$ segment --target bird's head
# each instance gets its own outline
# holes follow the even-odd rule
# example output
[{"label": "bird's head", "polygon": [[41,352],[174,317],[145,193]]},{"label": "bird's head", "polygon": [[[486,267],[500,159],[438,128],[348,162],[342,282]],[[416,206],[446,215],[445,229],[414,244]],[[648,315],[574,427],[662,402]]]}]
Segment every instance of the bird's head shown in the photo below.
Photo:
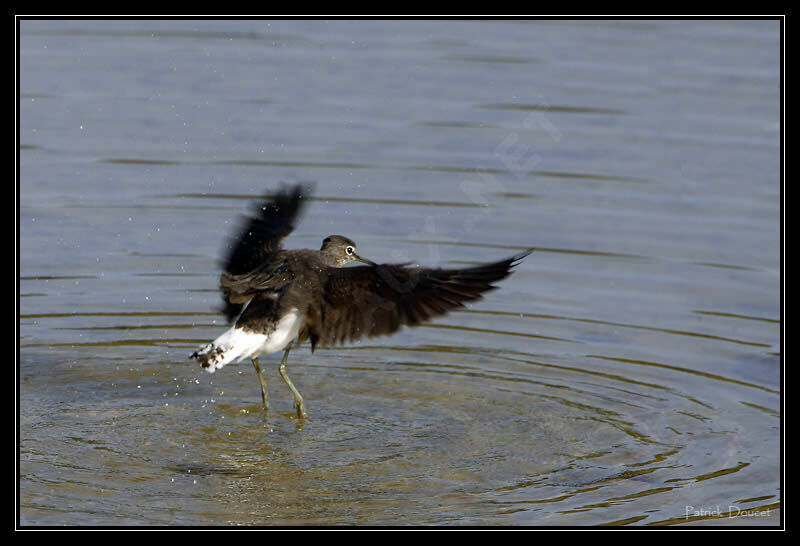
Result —
[{"label": "bird's head", "polygon": [[330,235],[324,239],[320,250],[326,258],[327,262],[336,267],[340,267],[345,264],[352,261],[358,261],[370,265],[376,265],[375,263],[358,255],[356,251],[356,243],[350,239],[346,237],[338,235]]}]

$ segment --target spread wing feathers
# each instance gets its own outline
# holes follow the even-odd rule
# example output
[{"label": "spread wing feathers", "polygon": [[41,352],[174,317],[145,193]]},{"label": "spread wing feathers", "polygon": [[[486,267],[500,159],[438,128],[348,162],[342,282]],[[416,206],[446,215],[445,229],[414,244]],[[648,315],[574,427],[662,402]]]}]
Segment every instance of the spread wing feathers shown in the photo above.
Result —
[{"label": "spread wing feathers", "polygon": [[330,269],[324,295],[308,309],[305,329],[301,334],[301,339],[310,338],[313,349],[316,345],[331,346],[361,338],[389,334],[404,325],[413,326],[446,313],[454,308],[463,307],[464,303],[480,299],[484,293],[496,287],[491,284],[510,275],[512,267],[531,252],[529,251],[494,263],[465,269],[442,269],[410,268],[399,265],[383,265]]},{"label": "spread wing feathers", "polygon": [[294,276],[287,261],[280,259],[280,254],[275,254],[273,261],[265,263],[250,272],[239,275],[225,273],[221,275],[220,284],[224,302],[223,310],[229,323],[233,321],[242,310],[244,304],[260,294],[266,294],[272,297],[277,296],[287,284],[293,280]]},{"label": "spread wing feathers", "polygon": [[254,293],[243,289],[250,280],[243,278],[258,268],[268,265],[273,254],[280,249],[282,240],[293,230],[312,188],[308,186],[297,185],[289,188],[284,188],[271,197],[266,197],[255,209],[252,217],[243,217],[235,237],[227,243],[228,252],[221,266],[226,273],[222,275],[221,286],[223,293],[223,306],[221,310],[230,324],[243,309],[243,304],[253,297]]},{"label": "spread wing feathers", "polygon": [[298,185],[290,188],[284,188],[272,196],[268,196],[256,207],[252,216],[243,219],[235,237],[229,241],[227,256],[223,263],[223,270],[227,273],[237,275],[249,272],[265,262],[270,255],[280,248],[282,239],[292,231],[305,203],[311,192],[311,187]]},{"label": "spread wing feathers", "polygon": [[279,290],[294,278],[291,268],[286,260],[281,260],[278,253],[276,261],[266,263],[252,271],[241,275],[222,274],[220,280],[220,287],[225,298],[232,303],[245,303],[257,294],[264,292],[275,292]]}]

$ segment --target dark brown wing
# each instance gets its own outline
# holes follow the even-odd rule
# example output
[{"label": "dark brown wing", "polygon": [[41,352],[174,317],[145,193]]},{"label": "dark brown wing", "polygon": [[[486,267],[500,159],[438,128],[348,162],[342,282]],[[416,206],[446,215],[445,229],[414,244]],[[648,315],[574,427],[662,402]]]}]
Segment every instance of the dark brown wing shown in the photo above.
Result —
[{"label": "dark brown wing", "polygon": [[482,294],[496,287],[491,284],[508,276],[515,265],[530,253],[529,251],[494,263],[465,269],[440,269],[410,268],[399,265],[365,266],[329,269],[327,282],[322,296],[308,308],[305,331],[301,333],[301,339],[310,338],[313,349],[316,345],[331,346],[361,338],[388,334],[394,332],[404,325],[413,326],[446,313],[454,308],[463,307],[464,303],[480,299]]},{"label": "dark brown wing", "polygon": [[226,257],[223,263],[223,268],[226,273],[236,275],[248,273],[266,261],[270,255],[281,247],[281,241],[292,231],[306,201],[310,194],[311,188],[298,185],[290,188],[285,188],[258,204],[252,216],[244,218],[234,238],[230,240]]},{"label": "dark brown wing", "polygon": [[282,189],[256,206],[252,216],[243,218],[234,238],[230,239],[227,245],[227,253],[222,265],[224,272],[221,281],[224,302],[222,311],[230,323],[241,311],[244,303],[252,296],[240,280],[237,291],[226,288],[225,283],[235,276],[244,276],[259,268],[267,266],[281,246],[281,240],[291,233],[311,192],[311,187],[298,185],[293,187]]},{"label": "dark brown wing", "polygon": [[245,303],[261,292],[268,292],[274,294],[280,292],[284,286],[294,280],[294,274],[285,258],[285,253],[275,253],[271,260],[251,271],[240,275],[222,274],[220,280],[220,287],[226,300],[231,303],[238,304]]}]

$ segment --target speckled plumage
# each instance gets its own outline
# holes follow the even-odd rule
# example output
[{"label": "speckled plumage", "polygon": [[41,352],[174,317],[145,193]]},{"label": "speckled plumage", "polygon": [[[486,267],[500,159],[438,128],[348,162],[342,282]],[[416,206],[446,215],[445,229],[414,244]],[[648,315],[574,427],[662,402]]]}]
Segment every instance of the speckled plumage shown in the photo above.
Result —
[{"label": "speckled plumage", "polygon": [[[226,317],[234,323],[232,328],[191,355],[211,372],[230,362],[252,357],[262,383],[262,398],[267,408],[266,380],[262,377],[257,356],[286,349],[280,373],[294,393],[299,417],[305,416],[302,398],[285,374],[284,366],[291,343],[310,341],[312,351],[318,346],[333,346],[367,337],[390,334],[405,325],[414,326],[478,299],[486,292],[496,287],[491,284],[508,276],[512,267],[531,252],[525,252],[491,264],[462,269],[437,269],[408,266],[404,264],[376,264],[357,255],[355,242],[343,236],[332,235],[325,238],[320,250],[282,250],[280,241],[293,230],[309,194],[309,188],[298,186],[280,191],[257,206],[254,216],[245,219],[224,260],[220,282]],[[354,259],[367,264],[354,267],[341,267]]]}]

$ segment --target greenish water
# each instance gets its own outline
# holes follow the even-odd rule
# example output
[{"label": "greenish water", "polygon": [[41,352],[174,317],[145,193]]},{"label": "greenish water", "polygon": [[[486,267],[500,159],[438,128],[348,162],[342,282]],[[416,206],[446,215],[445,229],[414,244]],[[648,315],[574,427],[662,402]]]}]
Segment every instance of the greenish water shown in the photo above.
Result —
[{"label": "greenish water", "polygon": [[[779,27],[776,21],[336,21],[242,21],[22,21],[20,38],[19,337],[19,523],[23,525],[293,525],[778,525],[780,514],[781,324],[779,78]],[[315,248],[331,232],[350,236],[370,260],[456,267],[503,258],[531,246],[537,249],[485,300],[419,328],[333,350],[293,350],[288,367],[309,408],[310,420],[294,419],[291,395],[277,379],[278,354],[261,360],[271,380],[273,413],[264,420],[254,368],[247,361],[208,376],[187,355],[225,328],[217,294],[219,249],[251,200],[283,182],[315,182],[315,198],[286,246]]]}]

